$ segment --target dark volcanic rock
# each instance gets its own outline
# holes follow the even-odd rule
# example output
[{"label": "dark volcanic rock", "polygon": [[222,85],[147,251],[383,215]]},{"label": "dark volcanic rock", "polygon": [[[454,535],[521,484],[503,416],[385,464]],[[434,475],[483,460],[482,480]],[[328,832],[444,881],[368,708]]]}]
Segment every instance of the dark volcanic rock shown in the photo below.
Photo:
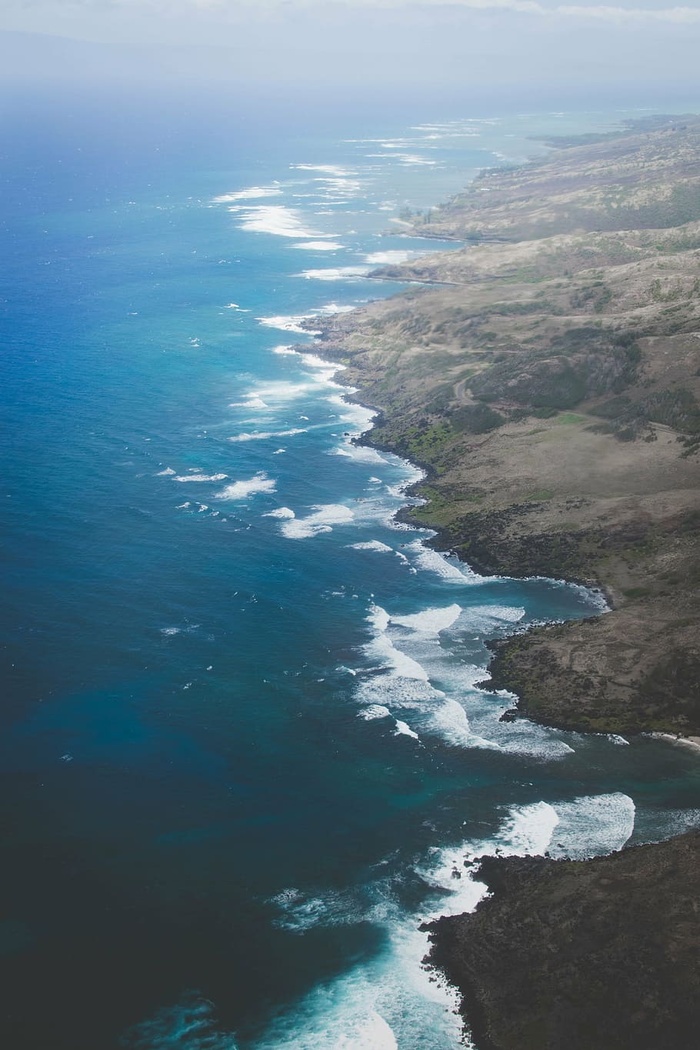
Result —
[{"label": "dark volcanic rock", "polygon": [[557,861],[541,858],[484,858],[480,872],[493,894],[473,914],[442,918],[430,926],[433,946],[428,962],[445,973],[463,994],[463,1014],[481,1050],[695,1050],[700,1028],[700,833],[694,832],[666,843],[632,848],[610,856],[586,861]]}]

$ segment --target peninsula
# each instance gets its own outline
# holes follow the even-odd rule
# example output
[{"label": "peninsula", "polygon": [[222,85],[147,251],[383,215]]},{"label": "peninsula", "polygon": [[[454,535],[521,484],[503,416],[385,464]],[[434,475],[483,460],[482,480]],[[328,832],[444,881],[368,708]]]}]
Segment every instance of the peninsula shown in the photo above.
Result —
[{"label": "peninsula", "polygon": [[[432,212],[405,217],[406,231],[459,242],[456,249],[376,272],[410,283],[403,295],[324,321],[323,352],[349,366],[345,375],[380,415],[366,441],[408,457],[427,471],[416,492],[427,502],[406,512],[406,520],[436,529],[435,547],[453,551],[482,573],[566,578],[604,589],[611,611],[593,619],[538,628],[495,643],[490,685],[517,693],[517,709],[507,715],[581,731],[669,734],[691,745],[700,729],[700,117],[690,116],[633,121],[616,133],[552,142],[547,158],[524,166],[484,172],[466,191]],[[464,1012],[481,1050],[553,1050],[562,1046],[661,1050],[690,1046],[699,1021],[700,964],[689,946],[699,941],[698,835],[590,861],[500,860],[486,862],[483,875],[495,893],[472,914],[436,923],[434,961],[464,993]],[[618,974],[626,991],[616,1017],[610,989]],[[633,1009],[634,988],[645,1001]]]}]

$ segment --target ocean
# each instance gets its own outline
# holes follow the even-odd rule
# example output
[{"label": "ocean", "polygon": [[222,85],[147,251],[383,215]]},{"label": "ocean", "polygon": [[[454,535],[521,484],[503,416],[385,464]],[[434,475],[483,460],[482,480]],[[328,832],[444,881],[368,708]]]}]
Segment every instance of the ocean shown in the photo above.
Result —
[{"label": "ocean", "polygon": [[402,286],[368,277],[373,268],[441,246],[401,235],[392,218],[447,198],[484,167],[521,161],[543,149],[536,136],[611,127],[630,112],[436,112],[429,117],[287,105],[283,114],[261,100],[72,95],[68,98],[18,97],[2,116],[2,461],[3,547],[0,924],[3,1046],[36,1050],[446,1050],[462,1045],[455,995],[423,969],[427,919],[473,907],[484,891],[463,860],[498,852],[588,857],[699,824],[698,766],[694,754],[656,740],[572,734],[499,718],[514,698],[482,691],[490,640],[532,623],[589,616],[605,609],[601,595],[558,580],[486,578],[424,546],[429,534],[394,522],[420,472],[403,460],[356,443],[373,414],[347,397],[341,369],[323,360],[304,322],[397,293]]}]

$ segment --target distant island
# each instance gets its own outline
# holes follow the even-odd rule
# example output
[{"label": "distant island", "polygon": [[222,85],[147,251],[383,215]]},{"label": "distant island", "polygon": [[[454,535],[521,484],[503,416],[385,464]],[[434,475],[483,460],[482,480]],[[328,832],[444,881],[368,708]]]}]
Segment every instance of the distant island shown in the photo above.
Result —
[{"label": "distant island", "polygon": [[[566,729],[623,734],[659,732],[692,747],[700,738],[700,116],[688,115],[629,122],[618,133],[555,141],[544,161],[484,172],[464,193],[425,214],[404,213],[399,221],[409,233],[458,241],[461,247],[376,271],[376,275],[414,283],[402,295],[323,322],[324,352],[349,366],[345,375],[381,415],[366,441],[423,465],[427,477],[415,489],[427,502],[404,512],[405,520],[436,529],[435,547],[454,552],[481,573],[564,578],[604,590],[611,611],[590,620],[540,627],[493,644],[490,687],[511,689],[520,699],[508,718],[523,717]],[[566,1045],[579,1050],[684,1050],[695,1045],[700,1015],[699,834],[590,861],[488,860],[482,872],[495,894],[470,915],[444,919],[435,925],[433,960],[463,992],[463,1011],[481,1050],[552,1050]]]}]

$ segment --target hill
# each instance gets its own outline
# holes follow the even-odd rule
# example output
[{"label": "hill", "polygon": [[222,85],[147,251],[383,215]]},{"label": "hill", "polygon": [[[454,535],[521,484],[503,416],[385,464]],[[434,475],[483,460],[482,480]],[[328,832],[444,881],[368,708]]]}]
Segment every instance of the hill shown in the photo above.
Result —
[{"label": "hill", "polygon": [[692,736],[700,733],[700,499],[700,163],[700,118],[686,117],[633,125],[618,135],[556,149],[546,160],[520,168],[489,172],[415,228],[435,236],[470,237],[470,245],[376,272],[415,283],[402,295],[329,320],[323,333],[326,351],[349,366],[348,378],[382,414],[368,442],[404,455],[426,467],[428,478],[417,490],[428,502],[406,515],[411,521],[437,529],[436,547],[454,551],[479,571],[517,576],[549,575],[603,587],[613,611],[592,621],[543,628],[498,644],[492,669],[494,684],[518,693],[520,713],[559,727],[619,732],[659,731]]}]

